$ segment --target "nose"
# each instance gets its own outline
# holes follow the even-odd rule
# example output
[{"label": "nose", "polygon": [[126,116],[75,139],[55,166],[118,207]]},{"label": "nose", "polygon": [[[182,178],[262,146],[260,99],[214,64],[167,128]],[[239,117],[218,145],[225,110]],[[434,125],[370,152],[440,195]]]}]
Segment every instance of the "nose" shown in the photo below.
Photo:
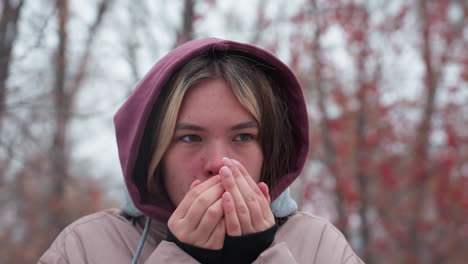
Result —
[{"label": "nose", "polygon": [[212,142],[214,143],[208,145],[205,153],[204,176],[207,177],[211,177],[216,175],[219,174],[219,171],[223,165],[222,160],[223,157],[229,157],[229,153],[228,146],[227,146],[221,142]]}]

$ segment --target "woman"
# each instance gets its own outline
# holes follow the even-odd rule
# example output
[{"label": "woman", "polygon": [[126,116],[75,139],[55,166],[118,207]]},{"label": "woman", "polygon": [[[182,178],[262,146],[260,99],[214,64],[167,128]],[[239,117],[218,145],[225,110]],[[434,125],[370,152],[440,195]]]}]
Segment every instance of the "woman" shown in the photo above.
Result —
[{"label": "woman", "polygon": [[291,70],[271,54],[255,46],[212,38],[189,42],[175,49],[157,63],[138,84],[135,90],[115,116],[116,131],[119,154],[129,198],[122,210],[111,209],[85,217],[66,227],[41,258],[39,263],[155,263],[363,263],[352,250],[343,236],[332,224],[320,218],[296,211],[297,207],[289,195],[288,187],[301,172],[308,150],[308,122],[305,104],[300,85]]}]

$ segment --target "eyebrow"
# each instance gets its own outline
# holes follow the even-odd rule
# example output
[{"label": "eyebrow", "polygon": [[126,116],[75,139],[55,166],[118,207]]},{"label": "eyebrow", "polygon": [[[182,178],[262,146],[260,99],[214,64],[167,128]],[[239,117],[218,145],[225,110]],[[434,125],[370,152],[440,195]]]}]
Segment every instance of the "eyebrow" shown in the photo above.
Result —
[{"label": "eyebrow", "polygon": [[231,130],[238,130],[248,128],[258,128],[258,123],[255,121],[247,121],[249,122],[244,122],[233,126],[232,125]]},{"label": "eyebrow", "polygon": [[[178,130],[184,130],[201,131],[205,131],[206,129],[200,126],[194,124],[186,123],[180,123],[176,125],[175,129]],[[250,121],[246,122],[243,122],[235,125],[230,128],[232,130],[239,130],[247,128],[258,128],[258,123],[255,121]]]},{"label": "eyebrow", "polygon": [[193,124],[185,123],[180,123],[176,125],[175,129],[178,130],[187,130],[200,131],[204,131],[205,129],[199,126]]}]

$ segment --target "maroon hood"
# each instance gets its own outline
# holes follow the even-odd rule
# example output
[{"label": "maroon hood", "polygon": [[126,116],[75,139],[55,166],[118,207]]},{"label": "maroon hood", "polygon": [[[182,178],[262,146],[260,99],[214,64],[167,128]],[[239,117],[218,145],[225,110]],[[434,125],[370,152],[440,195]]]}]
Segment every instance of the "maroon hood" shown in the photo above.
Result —
[{"label": "maroon hood", "polygon": [[271,76],[285,92],[286,96],[285,100],[287,105],[294,134],[295,149],[297,149],[297,155],[292,156],[291,172],[285,175],[269,188],[272,200],[279,196],[298,176],[302,169],[307,155],[309,146],[308,131],[308,120],[305,103],[300,84],[291,70],[283,63],[269,52],[255,46],[216,38],[206,38],[185,43],[172,51],[155,64],[152,68],[137,85],[133,92],[115,115],[114,120],[120,161],[126,186],[134,205],[147,216],[165,223],[175,208],[169,203],[164,203],[153,201],[146,188],[146,175],[134,175],[137,160],[145,128],[154,104],[165,84],[173,74],[195,56],[207,50],[232,51],[244,52],[270,65],[273,70]]}]

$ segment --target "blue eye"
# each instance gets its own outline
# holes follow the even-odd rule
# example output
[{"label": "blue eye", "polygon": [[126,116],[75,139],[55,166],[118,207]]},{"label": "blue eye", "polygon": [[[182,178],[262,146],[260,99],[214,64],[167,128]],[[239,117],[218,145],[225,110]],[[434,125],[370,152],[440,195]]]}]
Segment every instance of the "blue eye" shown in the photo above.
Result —
[{"label": "blue eye", "polygon": [[245,134],[240,134],[235,137],[234,140],[234,141],[238,141],[245,142],[249,141],[252,139],[252,135],[250,134],[249,134],[243,133]]},{"label": "blue eye", "polygon": [[194,142],[199,142],[201,141],[201,137],[197,135],[187,135],[180,137],[180,139],[181,141],[189,143]]}]

